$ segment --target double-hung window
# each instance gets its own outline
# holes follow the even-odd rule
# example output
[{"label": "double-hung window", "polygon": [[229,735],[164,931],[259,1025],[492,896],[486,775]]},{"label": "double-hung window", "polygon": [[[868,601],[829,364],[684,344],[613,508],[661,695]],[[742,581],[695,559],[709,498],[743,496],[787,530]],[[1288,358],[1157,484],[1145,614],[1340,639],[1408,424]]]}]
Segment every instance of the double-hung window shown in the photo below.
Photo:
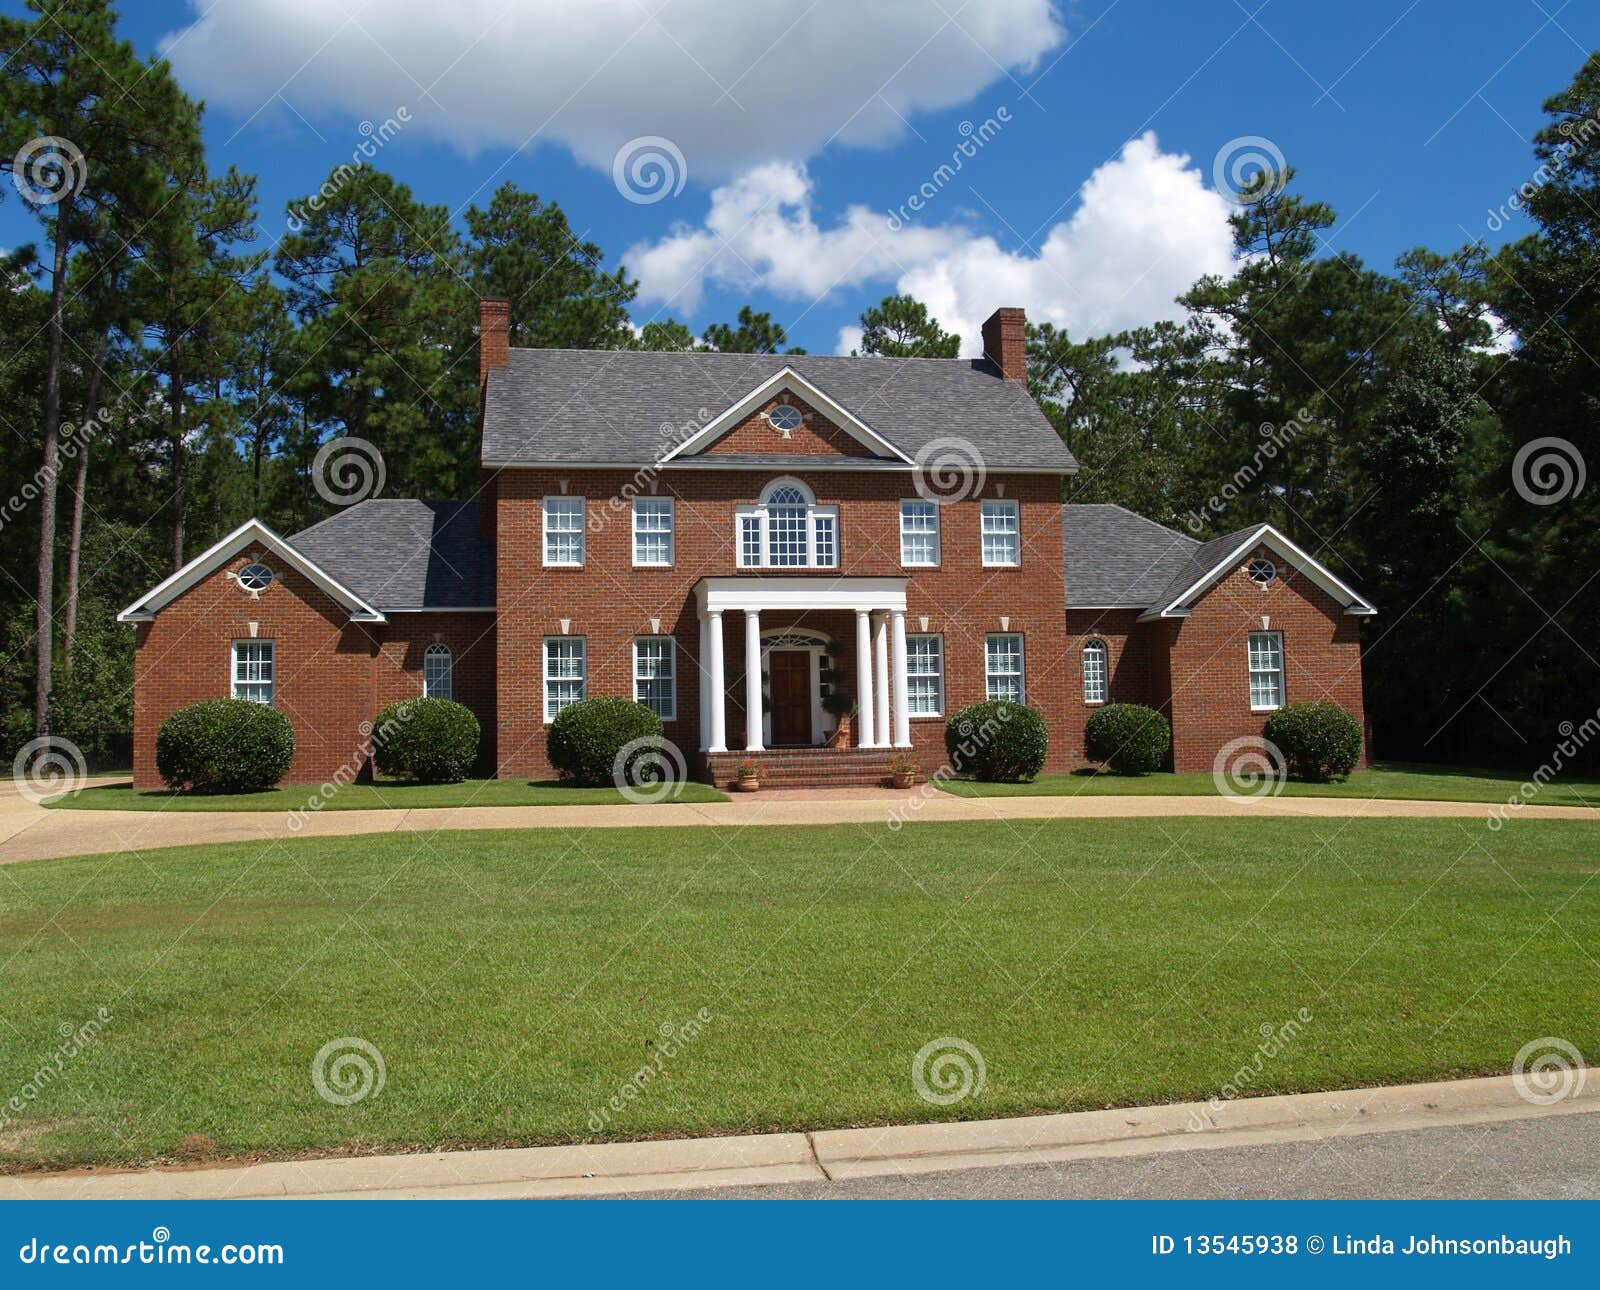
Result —
[{"label": "double-hung window", "polygon": [[585,500],[580,497],[553,496],[544,498],[543,514],[544,566],[580,567],[585,563]]},{"label": "double-hung window", "polygon": [[982,564],[987,567],[1014,566],[1020,565],[1020,528],[1018,503],[1014,500],[983,500],[981,506]]},{"label": "double-hung window", "polygon": [[910,716],[937,716],[942,714],[944,705],[943,646],[942,636],[935,634],[907,635],[907,693]]},{"label": "double-hung window", "polygon": [[992,701],[1001,699],[1021,704],[1025,700],[1023,636],[1016,633],[999,633],[986,636],[986,697]]},{"label": "double-hung window", "polygon": [[640,497],[633,500],[633,564],[637,567],[670,567],[674,562],[674,498]]},{"label": "double-hung window", "polygon": [[675,673],[675,640],[670,636],[637,637],[634,642],[634,700],[648,707],[663,721],[674,721],[676,716]]},{"label": "double-hung window", "polygon": [[1280,709],[1284,703],[1284,659],[1282,634],[1278,632],[1252,632],[1248,638],[1248,657],[1250,700],[1253,712]]},{"label": "double-hung window", "polygon": [[234,698],[270,705],[274,704],[275,690],[275,643],[270,640],[242,640],[233,642],[232,667],[232,694]]},{"label": "double-hung window", "polygon": [[449,647],[441,643],[434,643],[425,649],[423,675],[425,697],[453,700],[453,654]]},{"label": "double-hung window", "polygon": [[544,643],[544,698],[546,722],[552,721],[565,708],[583,699],[586,693],[586,640],[582,637],[546,637]]},{"label": "double-hung window", "polygon": [[1085,704],[1105,704],[1108,696],[1107,667],[1107,647],[1104,641],[1094,640],[1085,644],[1083,652],[1083,695]]},{"label": "double-hung window", "polygon": [[937,567],[940,563],[940,539],[939,506],[934,502],[921,499],[907,499],[900,502],[900,524],[901,564],[907,567]]},{"label": "double-hung window", "polygon": [[811,492],[799,480],[781,479],[767,486],[758,505],[738,508],[738,566],[744,568],[837,568],[839,562],[838,507],[817,505]]}]

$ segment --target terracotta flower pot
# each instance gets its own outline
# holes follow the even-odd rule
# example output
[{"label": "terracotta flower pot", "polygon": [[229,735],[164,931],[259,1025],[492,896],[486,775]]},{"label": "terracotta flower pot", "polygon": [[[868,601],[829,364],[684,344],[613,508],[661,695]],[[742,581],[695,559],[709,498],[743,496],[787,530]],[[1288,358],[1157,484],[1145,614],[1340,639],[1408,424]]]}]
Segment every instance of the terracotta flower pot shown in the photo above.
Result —
[{"label": "terracotta flower pot", "polygon": [[735,779],[733,783],[735,790],[741,792],[754,792],[760,789],[761,783],[759,777],[750,776]]},{"label": "terracotta flower pot", "polygon": [[892,780],[893,786],[897,789],[907,789],[913,786],[915,779],[915,775],[912,771],[911,772],[897,773],[892,776]]}]

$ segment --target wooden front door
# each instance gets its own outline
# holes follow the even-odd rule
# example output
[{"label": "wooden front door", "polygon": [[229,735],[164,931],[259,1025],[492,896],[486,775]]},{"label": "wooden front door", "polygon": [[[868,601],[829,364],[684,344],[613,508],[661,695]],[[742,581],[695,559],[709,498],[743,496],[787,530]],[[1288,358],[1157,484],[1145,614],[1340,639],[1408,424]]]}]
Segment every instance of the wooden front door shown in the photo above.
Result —
[{"label": "wooden front door", "polygon": [[774,650],[768,656],[771,708],[771,742],[775,745],[810,745],[812,741],[812,701],[810,679],[811,660],[809,652],[797,650]]}]

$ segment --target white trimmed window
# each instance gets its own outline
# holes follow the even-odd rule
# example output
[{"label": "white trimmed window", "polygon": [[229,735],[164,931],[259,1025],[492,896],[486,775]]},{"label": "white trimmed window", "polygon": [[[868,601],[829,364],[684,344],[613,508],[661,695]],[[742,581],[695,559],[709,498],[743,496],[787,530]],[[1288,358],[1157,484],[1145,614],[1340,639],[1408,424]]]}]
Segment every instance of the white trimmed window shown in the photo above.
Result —
[{"label": "white trimmed window", "polygon": [[275,696],[275,643],[270,640],[243,640],[232,643],[232,697],[272,706]]},{"label": "white trimmed window", "polygon": [[1018,502],[1014,500],[983,500],[981,506],[982,562],[985,567],[1014,566],[1020,565],[1020,523]]},{"label": "white trimmed window", "polygon": [[675,642],[672,636],[650,636],[634,638],[634,700],[648,707],[665,722],[676,720],[675,665]]},{"label": "white trimmed window", "polygon": [[580,497],[546,497],[543,503],[544,566],[581,567],[585,562],[585,500]]},{"label": "white trimmed window", "polygon": [[434,643],[425,650],[423,664],[423,690],[424,697],[453,700],[453,654],[449,647],[441,643]]},{"label": "white trimmed window", "polygon": [[1085,704],[1105,704],[1108,696],[1107,661],[1108,653],[1105,642],[1095,640],[1087,643],[1083,651],[1083,695]]},{"label": "white trimmed window", "polygon": [[675,503],[673,498],[640,497],[633,500],[633,564],[637,567],[670,567],[674,562]]},{"label": "white trimmed window", "polygon": [[986,697],[990,700],[1007,700],[1018,703],[1025,702],[1023,636],[1016,633],[997,633],[986,636]]},{"label": "white trimmed window", "polygon": [[1248,635],[1249,682],[1251,707],[1253,711],[1276,710],[1284,705],[1284,659],[1282,634],[1277,632],[1255,632]]},{"label": "white trimmed window", "polygon": [[552,721],[565,708],[583,699],[586,693],[586,640],[582,637],[546,637],[544,643],[544,693],[546,722]]},{"label": "white trimmed window", "polygon": [[943,640],[939,634],[913,634],[907,636],[907,693],[910,715],[915,716],[937,716],[943,713],[944,699]]},{"label": "white trimmed window", "polygon": [[940,540],[939,507],[935,502],[919,499],[907,499],[900,502],[900,522],[901,564],[908,567],[937,567],[940,563]]},{"label": "white trimmed window", "polygon": [[797,479],[779,479],[767,486],[758,505],[737,508],[738,568],[836,568],[839,562],[838,529],[838,507],[817,505],[809,489]]}]

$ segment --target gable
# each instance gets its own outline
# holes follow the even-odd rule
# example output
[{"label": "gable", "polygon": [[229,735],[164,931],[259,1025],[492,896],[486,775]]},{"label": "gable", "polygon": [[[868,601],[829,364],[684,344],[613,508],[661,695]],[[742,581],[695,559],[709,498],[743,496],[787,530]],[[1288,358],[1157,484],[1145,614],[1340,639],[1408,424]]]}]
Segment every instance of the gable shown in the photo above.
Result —
[{"label": "gable", "polygon": [[1345,615],[1372,616],[1377,610],[1331,570],[1269,525],[1261,525],[1209,542],[1194,552],[1189,568],[1182,573],[1165,594],[1142,619],[1186,617],[1196,601],[1230,575],[1241,570],[1257,552],[1266,555],[1325,593]]},{"label": "gable", "polygon": [[[763,405],[701,450],[701,455],[875,457],[871,449],[805,400],[785,391],[765,401]],[[773,421],[774,409],[792,408],[803,418],[798,428],[782,428]]]}]

